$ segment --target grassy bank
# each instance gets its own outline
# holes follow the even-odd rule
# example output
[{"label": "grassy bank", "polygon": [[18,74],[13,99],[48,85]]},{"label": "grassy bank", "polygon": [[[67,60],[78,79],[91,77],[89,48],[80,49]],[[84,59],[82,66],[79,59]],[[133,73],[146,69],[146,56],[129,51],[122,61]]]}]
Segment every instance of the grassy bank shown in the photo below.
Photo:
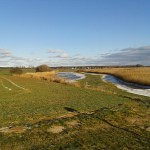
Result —
[{"label": "grassy bank", "polygon": [[101,73],[106,74],[110,74],[115,76],[123,80],[128,82],[140,84],[145,85],[150,85],[150,67],[139,67],[135,68],[111,68],[97,69],[87,70],[83,70],[86,72]]},{"label": "grassy bank", "polygon": [[[149,126],[149,117],[148,113],[149,113],[147,108],[143,106],[143,107],[133,104],[132,106],[126,105],[119,105],[114,107],[108,108],[107,107],[88,113],[79,113],[71,117],[67,117],[56,119],[44,120],[40,122],[37,122],[31,125],[28,125],[25,131],[21,131],[21,128],[16,128],[9,133],[1,134],[0,139],[0,145],[3,150],[19,150],[21,149],[26,150],[54,150],[77,149],[105,149],[109,150],[116,149],[131,149],[140,150],[142,149],[149,150],[150,146],[149,141],[150,137]],[[19,133],[14,133],[15,129]],[[141,108],[145,110],[143,112]]]},{"label": "grassy bank", "polygon": [[[150,146],[148,142],[150,137],[149,126],[150,126],[149,117],[150,112],[149,111],[150,101],[149,97],[139,96],[127,93],[118,89],[113,85],[102,81],[99,75],[95,76],[89,75],[84,79],[77,83],[81,85],[77,87],[70,85],[57,83],[46,80],[33,78],[4,75],[0,79],[0,148],[4,150],[37,149],[35,150],[62,149],[117,149],[118,147],[121,149],[148,149]],[[16,83],[16,86],[10,82]],[[19,86],[23,88],[17,87]]]},{"label": "grassy bank", "polygon": [[121,103],[125,103],[130,101],[128,99],[119,97],[116,95],[113,96],[113,98],[111,93],[109,94],[102,91],[97,91],[83,88],[79,88],[69,85],[45,81],[46,80],[40,80],[29,78],[23,78],[16,76],[10,76],[6,78],[20,86],[26,89],[26,90],[21,89],[13,85],[7,80],[1,78],[1,81],[6,87],[11,88],[11,91],[1,86],[0,95],[1,99],[0,100],[1,105],[0,106],[0,126],[7,126],[13,122],[18,124],[23,123],[31,123],[38,120],[49,117],[55,117],[64,114],[69,113],[63,108],[68,107],[74,109],[80,112],[90,111],[106,106],[112,106]]}]

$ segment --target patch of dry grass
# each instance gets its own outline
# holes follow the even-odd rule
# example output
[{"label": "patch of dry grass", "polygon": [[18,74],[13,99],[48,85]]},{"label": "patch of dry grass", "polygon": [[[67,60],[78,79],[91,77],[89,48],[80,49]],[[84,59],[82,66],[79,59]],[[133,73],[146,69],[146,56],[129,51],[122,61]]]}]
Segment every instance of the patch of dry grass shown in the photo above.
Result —
[{"label": "patch of dry grass", "polygon": [[16,127],[11,127],[13,128],[8,127],[4,127],[0,128],[0,133],[23,133],[28,129],[25,127],[18,126]]},{"label": "patch of dry grass", "polygon": [[42,79],[47,79],[47,80],[51,78],[55,75],[55,72],[53,71],[49,72],[42,72],[30,73],[26,73],[19,76],[22,77],[29,78]]},{"label": "patch of dry grass", "polygon": [[64,131],[62,130],[66,129],[62,126],[52,126],[54,127],[49,127],[51,128],[47,129],[47,132],[56,133],[60,133]]},{"label": "patch of dry grass", "polygon": [[56,77],[56,72],[55,71],[52,71],[48,72],[42,72],[30,73],[26,73],[19,76],[25,78],[29,78],[40,79],[50,81],[60,83],[65,83],[66,81],[64,79],[60,78],[57,76]]},{"label": "patch of dry grass", "polygon": [[70,81],[57,76],[55,71],[51,71],[49,72],[41,72],[31,73],[27,73],[20,75],[19,76],[19,77],[28,78],[32,78],[37,79],[44,80],[48,81],[53,82],[64,84],[72,85],[76,87],[80,87],[80,84],[77,82],[70,82]]},{"label": "patch of dry grass", "polygon": [[136,83],[144,85],[150,85],[150,67],[135,67],[133,68],[107,68],[99,69],[83,70],[86,72],[100,73],[105,74],[110,74],[115,76],[125,81],[129,82]]}]

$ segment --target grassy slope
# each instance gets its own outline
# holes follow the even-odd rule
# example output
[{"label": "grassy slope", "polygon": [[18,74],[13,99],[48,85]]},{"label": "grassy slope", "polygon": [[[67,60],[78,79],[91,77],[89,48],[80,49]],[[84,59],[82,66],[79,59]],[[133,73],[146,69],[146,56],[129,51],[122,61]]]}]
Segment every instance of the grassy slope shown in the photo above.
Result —
[{"label": "grassy slope", "polygon": [[[31,127],[24,133],[5,133],[7,134],[0,133],[0,147],[3,149],[25,149],[73,149],[92,149],[96,148],[103,149],[116,149],[120,146],[120,149],[126,148],[131,149],[137,149],[150,148],[149,141],[150,136],[149,132],[145,130],[150,124],[148,120],[149,108],[149,103],[150,99],[148,97],[138,96],[121,91],[111,84],[103,83],[99,76],[88,75],[86,79],[80,81],[81,88],[73,87],[73,86],[32,79],[26,79],[10,76],[6,76],[19,85],[24,86],[27,90],[22,90],[12,85],[7,81],[0,79],[6,85],[12,88],[12,91],[9,91],[0,86],[0,127],[11,126],[26,126]],[[65,127],[65,129],[62,133],[54,134],[47,132],[47,129],[54,125],[60,125]],[[72,108],[69,110],[77,110],[79,113],[71,118],[53,119],[63,115],[73,114],[75,113],[64,109],[65,107]],[[67,121],[78,120],[79,125],[70,128],[66,123]],[[139,122],[134,121],[130,123],[130,118],[138,118]],[[89,112],[91,111],[95,111],[93,115],[87,114],[81,114],[84,112]],[[104,107],[108,109],[100,109]],[[126,121],[128,118],[129,122]]]},{"label": "grassy slope", "polygon": [[107,68],[101,69],[85,70],[85,71],[89,72],[102,73],[111,74],[115,76],[128,82],[136,83],[144,85],[150,85],[150,67],[139,67],[135,68]]},{"label": "grassy slope", "polygon": [[65,114],[68,112],[63,108],[65,107],[69,107],[81,112],[94,110],[102,107],[115,105],[121,103],[123,103],[129,101],[128,99],[122,98],[115,95],[110,94],[103,92],[86,89],[77,88],[72,86],[55,83],[52,82],[42,81],[34,79],[23,78],[13,77],[9,77],[9,80],[10,79],[19,85],[20,85],[24,87],[29,90],[23,90],[13,86],[7,81],[3,80],[3,83],[8,86],[12,88],[12,91],[9,91],[1,86],[0,95],[1,99],[0,100],[1,103],[0,108],[0,114],[4,114],[0,116],[0,126],[11,124],[11,122],[16,122],[20,123],[31,122],[34,120],[38,119],[45,117],[53,117]]},{"label": "grassy slope", "polygon": [[[29,130],[22,134],[6,134],[0,136],[0,142],[2,150],[13,149],[18,150],[23,149],[42,150],[75,149],[100,149],[113,150],[120,149],[120,150],[124,149],[143,150],[141,149],[149,150],[150,146],[149,141],[150,137],[150,133],[145,130],[149,124],[148,123],[148,114],[146,114],[148,110],[146,107],[142,107],[144,110],[144,112],[141,110],[141,106],[132,105],[132,107],[128,105],[121,105],[110,108],[101,109],[93,113],[92,115],[88,114],[78,114],[77,116],[69,118],[48,120],[31,125]],[[53,126],[59,126],[57,125],[65,127],[63,132],[56,134],[48,132],[48,129]],[[78,123],[77,125],[71,126],[68,125],[68,123],[73,121],[77,121]],[[140,115],[144,115],[144,121],[143,116]],[[135,119],[137,120],[135,123]]]}]

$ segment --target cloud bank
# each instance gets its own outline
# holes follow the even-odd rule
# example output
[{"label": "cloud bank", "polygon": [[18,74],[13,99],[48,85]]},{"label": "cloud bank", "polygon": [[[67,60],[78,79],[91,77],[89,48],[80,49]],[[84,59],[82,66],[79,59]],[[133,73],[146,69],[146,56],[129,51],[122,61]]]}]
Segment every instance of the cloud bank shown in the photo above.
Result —
[{"label": "cloud bank", "polygon": [[7,67],[22,66],[36,66],[42,63],[39,62],[43,62],[43,63],[45,62],[41,59],[36,57],[37,58],[28,58],[14,55],[13,53],[6,49],[0,48],[0,67]]},{"label": "cloud bank", "polygon": [[72,55],[72,56],[67,53],[63,50],[57,49],[50,49],[44,53],[48,56],[45,58],[36,57],[34,58],[29,58],[17,56],[13,54],[12,53],[11,51],[1,48],[0,49],[0,66],[6,67],[13,66],[36,66],[42,64],[46,64],[50,66],[89,66],[96,65],[100,66],[109,65],[134,65],[139,64],[146,65],[150,65],[150,46],[142,46],[144,47],[130,48],[126,48],[114,53],[107,53],[105,56],[104,54],[100,55],[96,55],[96,57],[93,53],[93,56],[86,56],[86,53],[84,56],[80,54]]},{"label": "cloud bank", "polygon": [[[63,66],[76,66],[80,65],[84,66],[85,65],[89,66],[94,65],[102,66],[117,65],[134,65],[139,64],[146,65],[150,65],[150,46],[142,46],[144,47],[140,47],[132,48],[134,47],[119,50],[119,51],[112,53],[108,53],[100,55],[87,57],[86,54],[83,56],[79,54],[73,56],[65,55],[64,55],[65,53],[63,50],[63,54],[61,51],[59,55],[57,55],[60,59],[55,63],[58,63],[54,65],[58,66],[62,65]],[[67,57],[60,57],[63,56],[63,55]]]},{"label": "cloud bank", "polygon": [[106,62],[111,64],[112,62],[112,64],[121,65],[132,65],[137,64],[150,65],[150,46],[142,46],[144,47],[133,48],[129,48],[123,49],[116,53],[109,54],[107,55],[102,58],[101,62],[106,63]]},{"label": "cloud bank", "polygon": [[52,54],[60,53],[64,53],[64,51],[59,49],[50,49],[46,52],[49,53],[54,53]]}]

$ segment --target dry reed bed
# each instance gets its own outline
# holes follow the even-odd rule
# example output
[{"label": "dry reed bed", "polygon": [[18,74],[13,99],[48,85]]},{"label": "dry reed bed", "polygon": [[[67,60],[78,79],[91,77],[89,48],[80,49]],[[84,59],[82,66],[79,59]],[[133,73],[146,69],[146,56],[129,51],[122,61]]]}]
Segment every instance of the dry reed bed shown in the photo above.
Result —
[{"label": "dry reed bed", "polygon": [[137,67],[133,68],[107,68],[99,69],[83,70],[86,72],[97,73],[108,74],[113,75],[118,78],[128,82],[140,84],[145,85],[150,85],[150,67]]},{"label": "dry reed bed", "polygon": [[81,87],[80,86],[77,82],[71,82],[68,80],[61,78],[57,76],[55,71],[52,71],[48,72],[41,72],[31,73],[27,73],[20,75],[19,76],[19,77],[28,78],[32,78],[42,80],[46,80],[47,81],[59,83],[64,84],[73,85],[77,87]]}]

